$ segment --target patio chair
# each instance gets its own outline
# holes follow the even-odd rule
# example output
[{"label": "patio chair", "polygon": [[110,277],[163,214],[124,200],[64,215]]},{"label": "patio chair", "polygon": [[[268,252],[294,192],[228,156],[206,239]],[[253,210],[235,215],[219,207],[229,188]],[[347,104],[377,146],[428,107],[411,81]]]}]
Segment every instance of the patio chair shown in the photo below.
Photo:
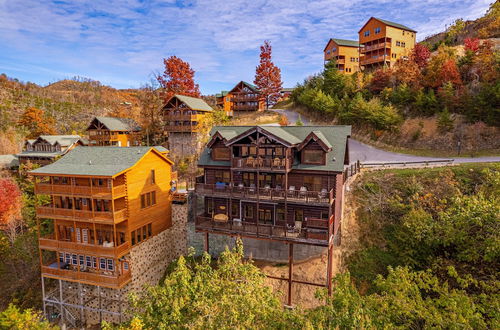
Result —
[{"label": "patio chair", "polygon": [[256,188],[255,184],[251,183],[253,184],[250,184],[249,188],[249,192],[251,193],[255,193],[255,190]]},{"label": "patio chair", "polygon": [[251,156],[249,156],[246,160],[246,166],[249,167],[254,167],[255,161],[253,157]]},{"label": "patio chair", "polygon": [[303,185],[300,189],[299,194],[300,197],[306,197],[307,193],[307,188],[304,186]]},{"label": "patio chair", "polygon": [[275,158],[273,161],[273,167],[280,167],[280,165],[281,163],[279,158]]},{"label": "patio chair", "polygon": [[327,197],[328,192],[326,188],[322,188],[320,192],[318,194],[318,198],[319,200],[323,199]]},{"label": "patio chair", "polygon": [[295,195],[295,186],[290,186],[288,190],[288,196],[290,197],[294,197]]}]

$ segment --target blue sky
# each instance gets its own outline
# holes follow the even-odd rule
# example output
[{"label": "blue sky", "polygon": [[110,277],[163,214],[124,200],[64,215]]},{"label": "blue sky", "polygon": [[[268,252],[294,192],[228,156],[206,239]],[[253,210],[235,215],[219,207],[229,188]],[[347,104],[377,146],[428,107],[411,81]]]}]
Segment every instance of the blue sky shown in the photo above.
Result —
[{"label": "blue sky", "polygon": [[0,72],[24,81],[30,81],[43,85],[62,79],[77,76],[88,77],[117,88],[132,88],[139,87],[150,80],[153,73],[162,70],[162,58],[176,55],[189,62],[196,72],[196,80],[204,94],[215,93],[223,89],[229,89],[240,80],[252,81],[259,58],[259,45],[266,39],[272,41],[274,62],[281,68],[284,87],[291,87],[322,68],[322,51],[329,37],[357,39],[357,31],[371,15],[404,24],[418,31],[418,39],[441,31],[457,18],[473,19],[483,15],[492,0],[411,0],[319,0],[315,1],[271,0],[168,0],[162,1],[118,0],[70,1],[0,0]]}]

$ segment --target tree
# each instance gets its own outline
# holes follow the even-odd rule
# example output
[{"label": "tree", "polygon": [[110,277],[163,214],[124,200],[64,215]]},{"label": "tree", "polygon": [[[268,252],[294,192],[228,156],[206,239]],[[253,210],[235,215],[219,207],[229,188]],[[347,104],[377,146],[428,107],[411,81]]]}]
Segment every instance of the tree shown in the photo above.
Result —
[{"label": "tree", "polygon": [[347,77],[338,70],[335,60],[330,60],[325,66],[324,70],[322,74],[323,78],[323,89],[322,87],[323,92],[331,96],[335,96],[341,99],[347,91]]},{"label": "tree", "polygon": [[252,262],[244,259],[242,242],[238,241],[236,247],[231,251],[227,249],[221,254],[215,266],[208,254],[204,254],[200,262],[196,262],[181,256],[173,266],[171,271],[160,285],[148,288],[142,292],[141,296],[133,298],[132,303],[135,322],[141,324],[147,329],[187,328],[194,329],[211,329],[250,328],[255,329],[284,328],[301,320],[297,312],[284,310],[281,302],[271,289],[264,284],[265,276]]},{"label": "tree", "polygon": [[289,124],[289,122],[287,116],[286,116],[282,114],[283,115],[280,115],[279,125],[282,126],[288,126]]},{"label": "tree", "polygon": [[461,84],[460,74],[459,74],[457,65],[455,60],[456,58],[455,50],[453,48],[446,46],[440,46],[437,54],[430,59],[426,68],[424,80],[427,86],[434,88],[441,87],[444,83],[449,81],[457,85]]},{"label": "tree", "polygon": [[44,320],[42,314],[39,312],[29,309],[22,311],[19,308],[10,303],[7,309],[0,313],[0,328],[4,329],[21,330],[51,330],[60,329],[56,326],[52,326],[48,321]]},{"label": "tree", "polygon": [[19,119],[18,124],[29,131],[28,138],[35,138],[39,136],[45,134],[50,135],[56,133],[54,126],[56,121],[51,117],[47,116],[43,110],[33,107],[28,107],[24,112]]},{"label": "tree", "polygon": [[464,45],[465,51],[471,51],[469,52],[475,53],[478,51],[480,44],[479,39],[477,38],[466,38],[464,41]]},{"label": "tree", "polygon": [[266,109],[270,108],[268,104],[276,102],[282,88],[281,73],[280,69],[272,62],[272,48],[269,41],[266,40],[260,48],[261,51],[260,56],[260,62],[256,69],[254,83],[258,88],[260,93],[266,100]]},{"label": "tree", "polygon": [[174,95],[178,94],[195,97],[200,97],[200,93],[198,84],[195,84],[194,79],[195,71],[190,67],[189,63],[184,61],[176,56],[172,56],[163,60],[165,68],[163,74],[156,77],[158,81],[164,90],[163,96],[165,101]]},{"label": "tree", "polygon": [[20,216],[21,197],[21,193],[15,182],[13,180],[6,178],[0,178],[0,226],[5,226]]},{"label": "tree", "polygon": [[413,49],[410,57],[421,69],[425,67],[426,66],[431,54],[429,49],[426,44],[419,43],[418,42]]},{"label": "tree", "polygon": [[437,126],[441,132],[447,132],[453,129],[454,124],[453,123],[453,119],[452,119],[447,107],[444,108],[444,109],[438,116]]},{"label": "tree", "polygon": [[392,74],[392,70],[388,69],[380,69],[374,72],[372,79],[369,84],[368,88],[370,92],[378,94],[379,93],[386,87],[390,87],[391,83]]},{"label": "tree", "polygon": [[163,141],[163,131],[162,118],[161,114],[163,101],[160,88],[155,80],[151,80],[151,82],[140,89],[137,94],[139,101],[142,127],[142,131],[145,136],[143,138],[144,142],[149,142],[149,145],[160,145]]},{"label": "tree", "polygon": [[303,122],[302,122],[300,114],[299,113],[297,121],[295,122],[295,126],[304,126]]}]

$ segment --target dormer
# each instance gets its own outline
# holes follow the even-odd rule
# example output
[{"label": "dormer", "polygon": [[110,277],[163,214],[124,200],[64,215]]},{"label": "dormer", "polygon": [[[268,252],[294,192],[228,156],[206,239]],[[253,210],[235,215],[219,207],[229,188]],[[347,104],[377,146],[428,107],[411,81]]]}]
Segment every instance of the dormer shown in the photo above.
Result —
[{"label": "dormer", "polygon": [[332,147],[322,132],[318,131],[312,131],[304,140],[304,141],[297,146],[297,151],[300,152],[300,161],[302,164],[313,165],[326,165],[326,156],[328,152],[332,151]]},{"label": "dormer", "polygon": [[224,139],[218,131],[212,138],[207,145],[210,151],[210,155],[212,160],[217,161],[229,161],[231,157],[230,152],[231,154],[231,149],[225,145]]}]

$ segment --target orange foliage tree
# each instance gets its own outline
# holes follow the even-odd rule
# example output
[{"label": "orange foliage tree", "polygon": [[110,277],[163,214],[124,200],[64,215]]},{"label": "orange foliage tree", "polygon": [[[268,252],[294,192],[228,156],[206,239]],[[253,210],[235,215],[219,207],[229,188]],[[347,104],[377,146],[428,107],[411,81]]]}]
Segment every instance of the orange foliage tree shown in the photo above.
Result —
[{"label": "orange foliage tree", "polygon": [[20,216],[21,197],[21,193],[16,183],[12,179],[6,178],[0,178],[0,226],[6,226],[14,219]]},{"label": "orange foliage tree", "polygon": [[195,71],[190,67],[189,63],[184,61],[176,56],[172,56],[163,60],[165,68],[162,75],[157,76],[157,79],[164,91],[163,95],[165,100],[170,99],[173,95],[178,94],[195,97],[200,97],[199,85],[194,83],[194,77]]},{"label": "orange foliage tree", "polygon": [[425,67],[429,58],[431,54],[429,49],[426,45],[422,44],[416,44],[412,51],[410,58],[421,68]]},{"label": "orange foliage tree", "polygon": [[390,86],[391,84],[392,75],[393,73],[391,69],[380,69],[376,71],[375,72],[369,84],[368,89],[373,93],[379,93],[385,88]]},{"label": "orange foliage tree", "polygon": [[29,131],[28,138],[34,138],[40,135],[44,134],[48,135],[52,134],[56,134],[55,126],[55,121],[52,117],[46,116],[44,111],[40,109],[33,107],[28,107],[21,116],[18,122],[19,125],[25,128]]},{"label": "orange foliage tree", "polygon": [[261,51],[260,56],[260,62],[256,69],[256,73],[254,83],[259,89],[260,93],[266,100],[266,110],[269,106],[269,103],[277,101],[280,92],[282,88],[281,71],[272,61],[272,48],[269,41],[266,40],[260,48]]}]

